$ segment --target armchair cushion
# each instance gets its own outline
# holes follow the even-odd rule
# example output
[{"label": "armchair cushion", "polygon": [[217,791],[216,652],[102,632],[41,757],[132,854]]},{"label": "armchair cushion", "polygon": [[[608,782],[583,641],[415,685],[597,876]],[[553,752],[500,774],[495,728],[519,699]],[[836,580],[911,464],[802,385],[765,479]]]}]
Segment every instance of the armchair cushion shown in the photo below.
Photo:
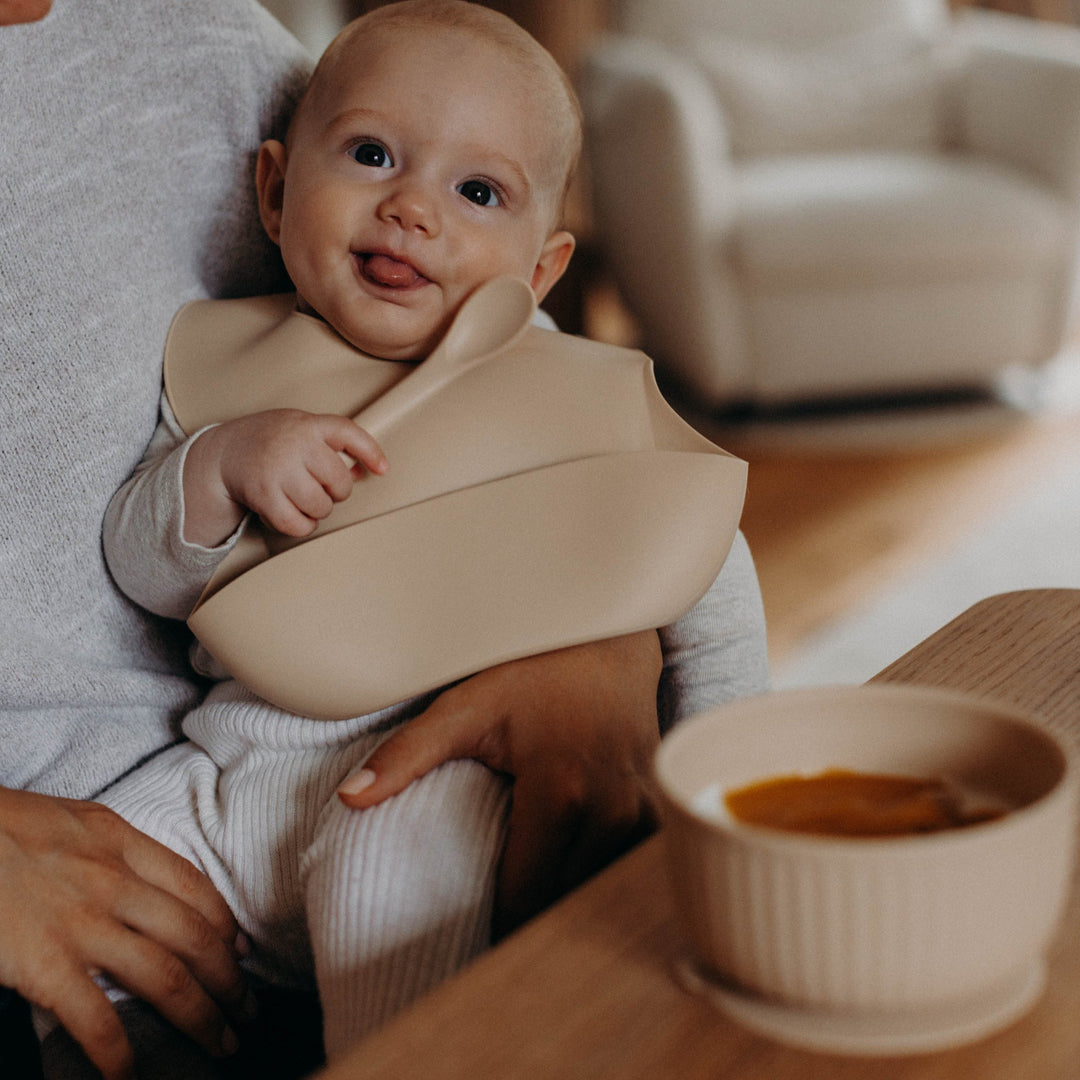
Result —
[{"label": "armchair cushion", "polygon": [[870,281],[880,285],[994,276],[1052,275],[1055,268],[1070,260],[1073,242],[1073,209],[1066,199],[995,163],[957,154],[862,153],[762,158],[743,163],[737,175],[741,212],[734,231],[736,256],[747,287],[775,291],[794,288],[855,287]]},{"label": "armchair cushion", "polygon": [[955,62],[952,38],[891,26],[799,48],[724,36],[708,36],[690,46],[691,55],[709,78],[728,117],[733,154],[740,157],[774,154],[859,149],[922,150],[939,147],[947,139],[949,126],[949,89]]}]

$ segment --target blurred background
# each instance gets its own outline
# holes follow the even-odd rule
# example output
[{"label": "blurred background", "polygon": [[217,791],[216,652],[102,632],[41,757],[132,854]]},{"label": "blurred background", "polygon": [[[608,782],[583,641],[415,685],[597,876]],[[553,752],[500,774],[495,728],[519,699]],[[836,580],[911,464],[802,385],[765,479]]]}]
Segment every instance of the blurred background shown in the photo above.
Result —
[{"label": "blurred background", "polygon": [[[648,351],[666,395],[692,424],[751,464],[743,527],[758,563],[777,685],[862,681],[982,596],[1025,586],[1080,586],[1080,339],[1077,327],[1077,242],[1080,223],[1080,0],[662,0],[492,0],[549,48],[580,90],[586,121],[586,154],[566,214],[579,245],[570,270],[545,305],[564,330]],[[265,5],[317,55],[347,19],[379,5],[361,0],[264,0]]]}]

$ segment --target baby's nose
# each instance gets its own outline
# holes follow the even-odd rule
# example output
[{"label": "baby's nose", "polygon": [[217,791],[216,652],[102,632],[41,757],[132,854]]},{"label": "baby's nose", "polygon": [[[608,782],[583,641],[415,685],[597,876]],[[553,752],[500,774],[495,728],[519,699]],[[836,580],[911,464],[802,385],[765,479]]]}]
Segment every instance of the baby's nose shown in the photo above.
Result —
[{"label": "baby's nose", "polygon": [[438,210],[435,198],[423,185],[414,183],[396,185],[386,196],[380,205],[379,214],[382,219],[395,222],[403,229],[410,232],[415,231],[425,233],[432,236],[437,235],[440,227]]}]

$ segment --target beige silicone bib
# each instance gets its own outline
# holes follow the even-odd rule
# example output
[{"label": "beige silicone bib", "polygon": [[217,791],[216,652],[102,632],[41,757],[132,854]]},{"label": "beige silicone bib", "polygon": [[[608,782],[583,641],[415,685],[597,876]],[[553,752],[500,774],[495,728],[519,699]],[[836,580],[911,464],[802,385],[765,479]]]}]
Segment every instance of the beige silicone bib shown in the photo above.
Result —
[{"label": "beige silicone bib", "polygon": [[317,319],[296,312],[292,295],[194,303],[178,314],[166,350],[166,387],[177,418],[185,432],[261,409],[287,407],[352,415],[381,442],[391,466],[386,476],[366,476],[310,537],[299,543],[270,533],[255,522],[218,570],[188,620],[193,632],[232,674],[268,700],[295,712],[328,719],[360,715],[513,658],[670,623],[690,609],[717,576],[739,526],[747,466],[694,431],[662,400],[645,355],[534,327],[532,294],[525,282],[502,277],[482,287],[465,303],[443,341],[421,365],[385,361],[360,354]]}]

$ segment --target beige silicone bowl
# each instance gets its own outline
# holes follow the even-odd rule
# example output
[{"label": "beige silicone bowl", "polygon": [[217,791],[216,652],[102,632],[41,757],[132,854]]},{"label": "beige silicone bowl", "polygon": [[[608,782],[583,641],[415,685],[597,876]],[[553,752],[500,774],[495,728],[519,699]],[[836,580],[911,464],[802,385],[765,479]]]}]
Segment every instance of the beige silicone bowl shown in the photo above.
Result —
[{"label": "beige silicone bowl", "polygon": [[[971,1041],[1008,1025],[1032,1006],[1043,988],[1045,951],[1067,897],[1074,840],[1076,770],[1065,747],[1044,728],[1006,708],[973,697],[925,688],[884,685],[817,688],[772,693],[728,704],[687,721],[666,736],[655,759],[666,845],[676,904],[692,946],[681,973],[690,987],[707,994],[738,1020],[784,1041],[833,1052],[887,1054],[935,1050]],[[924,835],[884,838],[835,838],[793,833],[735,822],[723,807],[724,792],[769,777],[822,771],[832,768],[948,779],[968,790],[1005,800],[1012,809],[997,821]]]}]

